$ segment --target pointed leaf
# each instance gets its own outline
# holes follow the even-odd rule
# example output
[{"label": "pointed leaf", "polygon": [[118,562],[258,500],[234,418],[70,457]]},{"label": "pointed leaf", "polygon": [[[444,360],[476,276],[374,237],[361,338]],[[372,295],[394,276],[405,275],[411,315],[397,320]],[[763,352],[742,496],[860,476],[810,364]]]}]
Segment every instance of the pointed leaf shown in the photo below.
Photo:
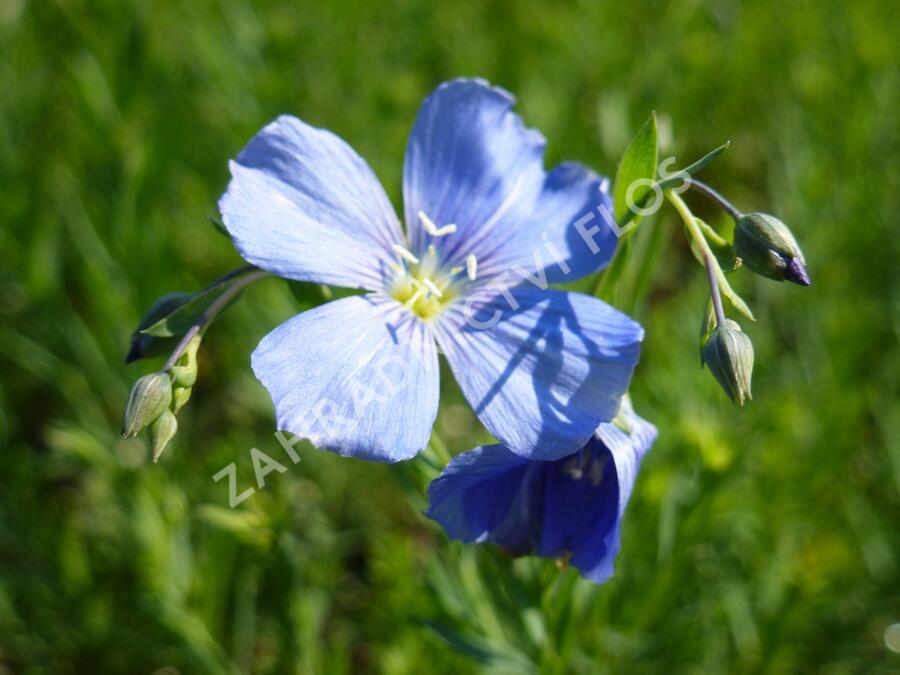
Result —
[{"label": "pointed leaf", "polygon": [[683,174],[694,175],[701,170],[725,151],[730,145],[730,141],[728,141],[687,167],[678,171],[674,175],[659,183],[659,187],[664,190],[680,185],[684,179]]},{"label": "pointed leaf", "polygon": [[[655,179],[657,169],[658,147],[658,133],[656,116],[654,112],[638,132],[629,145],[619,163],[613,185],[614,217],[620,228],[633,221],[637,223],[640,219],[639,215],[632,211],[628,203],[629,195],[633,204],[639,207],[645,203],[653,192],[649,182]],[[638,181],[642,182],[634,188],[628,189]]]},{"label": "pointed leaf", "polygon": [[178,340],[173,337],[159,337],[143,333],[143,331],[172,313],[189,301],[193,294],[185,292],[175,292],[164,295],[154,302],[144,315],[131,337],[130,349],[126,357],[126,363],[130,363],[139,359],[161,355],[174,348]]},{"label": "pointed leaf", "polygon": [[229,287],[226,283],[199,292],[193,295],[189,300],[155,323],[140,331],[142,334],[162,338],[183,336],[210,305]]}]

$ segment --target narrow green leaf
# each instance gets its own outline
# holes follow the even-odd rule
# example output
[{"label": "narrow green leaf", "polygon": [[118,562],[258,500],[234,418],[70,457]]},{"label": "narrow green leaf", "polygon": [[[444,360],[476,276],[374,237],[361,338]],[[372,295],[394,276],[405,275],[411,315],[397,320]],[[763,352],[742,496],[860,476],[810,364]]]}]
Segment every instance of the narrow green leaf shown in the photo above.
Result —
[{"label": "narrow green leaf", "polygon": [[667,179],[659,183],[659,187],[664,190],[678,186],[683,182],[683,173],[692,176],[701,170],[725,151],[730,145],[730,141],[728,141],[684,169],[682,169]]},{"label": "narrow green leaf", "polygon": [[[619,162],[613,186],[614,216],[617,224],[622,228],[633,220],[636,224],[641,217],[632,210],[627,202],[629,195],[633,205],[641,206],[653,191],[649,183],[655,179],[657,169],[658,149],[658,133],[656,116],[654,112],[632,140]],[[644,181],[632,190],[630,195],[629,188],[637,181]]]},{"label": "narrow green leaf", "polygon": [[132,334],[130,348],[126,358],[126,363],[130,363],[139,359],[160,355],[173,349],[178,340],[171,337],[163,338],[143,333],[143,331],[172,313],[190,300],[193,294],[184,292],[175,292],[164,295],[154,302],[142,318],[138,326]]},{"label": "narrow green leaf", "polygon": [[173,311],[148,327],[140,331],[142,334],[162,338],[172,337],[184,335],[208,307],[227,289],[227,285],[221,285],[201,291],[193,295],[189,300],[178,307]]},{"label": "narrow green leaf", "polygon": [[507,645],[492,642],[480,636],[464,633],[454,628],[438,622],[419,618],[415,621],[430,630],[457,652],[466,656],[477,662],[490,667],[508,669],[512,672],[523,673],[535,673],[536,669],[533,663],[525,656]]}]

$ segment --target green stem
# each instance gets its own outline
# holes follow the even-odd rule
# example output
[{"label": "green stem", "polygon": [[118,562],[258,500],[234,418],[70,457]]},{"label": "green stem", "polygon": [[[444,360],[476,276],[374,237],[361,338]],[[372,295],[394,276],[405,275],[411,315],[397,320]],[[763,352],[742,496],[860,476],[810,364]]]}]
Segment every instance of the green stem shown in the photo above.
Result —
[{"label": "green stem", "polygon": [[696,219],[685,202],[676,194],[668,189],[666,196],[678,212],[682,219],[688,232],[700,251],[708,274],[711,295],[715,309],[717,324],[724,324],[725,316],[719,287],[727,285],[724,275]]},{"label": "green stem", "polygon": [[724,326],[725,319],[725,315],[715,270],[717,263],[709,256],[704,254],[704,260],[707,271],[708,279],[710,287],[710,292],[717,322],[717,326]]},{"label": "green stem", "polygon": [[264,277],[269,276],[269,272],[259,269],[252,265],[248,265],[232,271],[212,283],[208,288],[212,288],[244,275],[246,275],[236,281],[215,300],[197,319],[184,335],[162,368],[164,372],[172,367],[184,352],[191,341],[194,337],[203,333],[209,325],[234,297],[248,285],[253,282]]},{"label": "green stem", "polygon": [[715,203],[727,213],[730,217],[736,221],[742,217],[742,213],[728,200],[713,188],[692,177],[688,183],[691,188],[702,194]]}]

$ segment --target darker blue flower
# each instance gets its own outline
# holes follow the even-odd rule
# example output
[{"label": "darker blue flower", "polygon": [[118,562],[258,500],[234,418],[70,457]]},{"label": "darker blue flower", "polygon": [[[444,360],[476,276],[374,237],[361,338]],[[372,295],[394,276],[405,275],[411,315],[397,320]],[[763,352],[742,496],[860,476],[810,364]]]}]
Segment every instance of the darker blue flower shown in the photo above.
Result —
[{"label": "darker blue flower", "polygon": [[610,204],[607,181],[581,165],[565,163],[546,173],[543,167],[544,138],[512,113],[513,96],[480,80],[456,80],[440,86],[422,105],[408,144],[403,175],[405,232],[379,182],[365,162],[338,136],[285,115],[263,129],[230,165],[232,179],[220,203],[223,221],[241,255],[251,263],[286,278],[367,290],[366,294],[333,301],[292,318],[263,339],[251,357],[254,371],[275,400],[278,427],[310,439],[321,448],[368,459],[394,462],[414,456],[427,444],[438,406],[438,345],[443,352],[462,390],[485,426],[515,454],[553,460],[581,448],[600,422],[611,419],[628,384],[639,353],[640,326],[596,298],[547,289],[549,283],[574,280],[606,265],[617,243],[607,218]]},{"label": "darker blue flower", "polygon": [[642,458],[657,436],[655,427],[638,416],[625,403],[617,424],[603,423],[584,447],[570,456],[553,461],[530,461],[511,452],[501,445],[483,446],[455,457],[428,489],[429,507],[427,515],[441,524],[451,538],[478,543],[489,541],[516,555],[532,554],[544,557],[570,556],[570,563],[587,578],[598,583],[607,580],[613,573],[613,563],[619,549],[621,523]]}]

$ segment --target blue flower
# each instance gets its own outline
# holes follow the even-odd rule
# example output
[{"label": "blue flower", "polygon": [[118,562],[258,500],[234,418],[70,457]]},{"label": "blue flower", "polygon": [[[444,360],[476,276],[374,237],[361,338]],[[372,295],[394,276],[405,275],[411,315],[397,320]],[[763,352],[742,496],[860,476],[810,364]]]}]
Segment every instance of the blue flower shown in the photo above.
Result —
[{"label": "blue flower", "polygon": [[614,560],[619,550],[621,521],[642,459],[656,437],[656,427],[637,416],[624,401],[621,421],[628,431],[612,423],[601,424],[589,442],[573,455],[553,461],[530,461],[513,453],[502,445],[483,446],[455,457],[428,489],[429,507],[427,515],[441,524],[451,538],[478,543],[489,541],[516,555],[532,554],[555,558],[570,555],[570,563],[589,579],[600,584],[612,575]]},{"label": "blue flower", "polygon": [[220,203],[223,221],[241,255],[250,262],[285,278],[363,289],[366,293],[333,301],[292,318],[264,337],[252,355],[253,369],[274,400],[279,428],[307,438],[323,449],[372,460],[395,461],[411,458],[426,446],[438,410],[438,344],[465,395],[488,430],[516,454],[549,460],[572,453],[585,443],[599,422],[612,418],[639,354],[640,326],[595,298],[547,289],[549,283],[574,280],[606,265],[617,241],[606,217],[610,204],[607,181],[582,166],[567,162],[546,173],[543,167],[544,138],[512,113],[513,96],[480,80],[457,80],[440,85],[423,103],[407,146],[403,180],[406,232],[371,169],[342,139],[285,115],[263,129],[230,165],[232,179]]}]

